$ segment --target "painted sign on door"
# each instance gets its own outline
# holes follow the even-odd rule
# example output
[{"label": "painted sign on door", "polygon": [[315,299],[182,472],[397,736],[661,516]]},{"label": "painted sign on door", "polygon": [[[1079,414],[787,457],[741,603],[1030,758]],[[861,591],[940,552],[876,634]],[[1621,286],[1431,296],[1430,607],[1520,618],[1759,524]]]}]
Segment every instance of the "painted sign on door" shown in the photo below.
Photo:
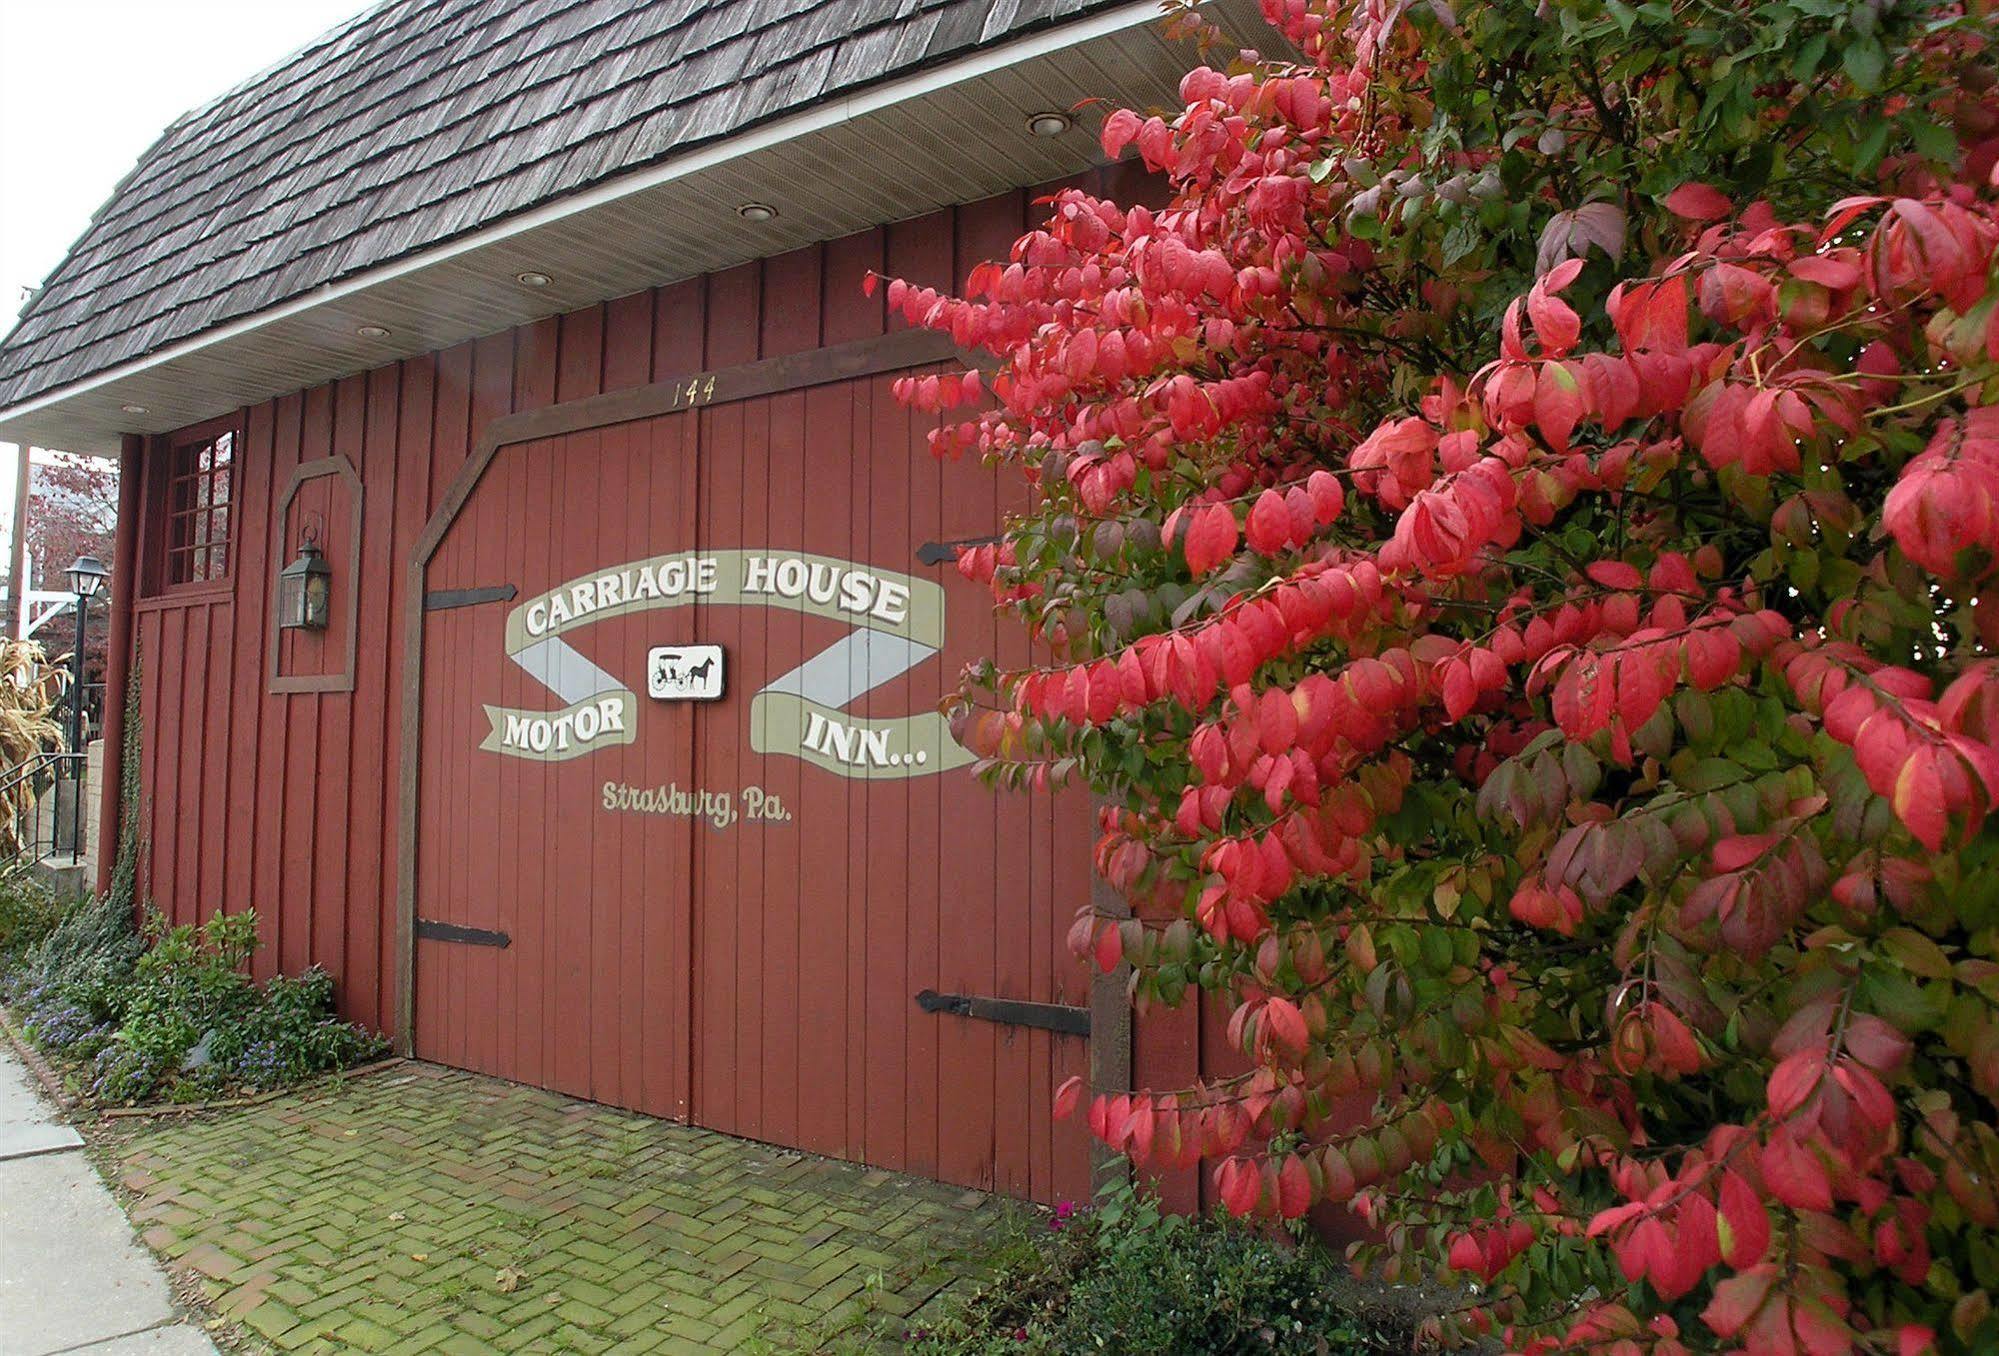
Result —
[{"label": "painted sign on door", "polygon": [[[924,776],[965,766],[974,760],[951,736],[944,716],[935,710],[886,719],[855,716],[844,710],[858,698],[936,655],[944,646],[944,594],[938,583],[835,558],[804,553],[743,549],[669,554],[622,563],[571,580],[515,607],[507,618],[504,645],[508,658],[567,705],[552,712],[485,706],[491,729],[479,747],[502,756],[559,762],[635,741],[640,715],[634,690],[579,651],[569,638],[592,623],[642,612],[693,605],[767,607],[852,623],[856,628],[830,647],[762,687],[750,703],[750,742],[753,752],[796,757],[840,776],[869,779]],[[711,674],[719,697],[721,662],[717,658]]]}]

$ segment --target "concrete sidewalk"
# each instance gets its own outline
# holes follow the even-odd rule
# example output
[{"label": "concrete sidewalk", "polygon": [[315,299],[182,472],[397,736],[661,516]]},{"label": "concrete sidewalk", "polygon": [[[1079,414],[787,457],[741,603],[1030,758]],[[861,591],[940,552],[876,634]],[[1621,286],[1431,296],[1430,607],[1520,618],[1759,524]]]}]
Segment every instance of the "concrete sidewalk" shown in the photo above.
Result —
[{"label": "concrete sidewalk", "polygon": [[83,1152],[80,1136],[58,1120],[9,1046],[0,1040],[0,1351],[10,1356],[49,1356],[53,1353],[90,1353],[105,1356],[214,1356],[214,1345],[175,1311],[168,1282],[153,1258],[135,1239],[130,1223]]}]

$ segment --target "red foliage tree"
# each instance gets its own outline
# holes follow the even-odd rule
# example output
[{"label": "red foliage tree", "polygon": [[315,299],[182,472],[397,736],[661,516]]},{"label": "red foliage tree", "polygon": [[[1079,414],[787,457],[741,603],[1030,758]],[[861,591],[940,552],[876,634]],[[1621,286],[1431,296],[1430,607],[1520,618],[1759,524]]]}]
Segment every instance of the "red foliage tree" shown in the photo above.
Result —
[{"label": "red foliage tree", "polygon": [[[1208,1162],[1229,1210],[1295,1219],[1316,1202],[1352,1202],[1384,1240],[1356,1252],[1392,1278],[1448,1269],[1480,1283],[1473,1301],[1432,1325],[1444,1337],[1501,1331],[1513,1348],[1843,1353],[1999,1344],[1988,1296],[1999,1280],[1999,832],[1999,600],[1999,102],[1985,6],[1804,0],[1686,5],[1547,0],[1537,6],[1266,0],[1265,11],[1304,58],[1194,69],[1171,116],[1112,113],[1102,139],[1169,178],[1172,201],[1156,211],[1063,191],[1009,259],[975,269],[961,298],[890,281],[891,308],[998,357],[994,371],[912,378],[901,394],[923,408],[976,407],[936,436],[940,455],[981,454],[1028,476],[1040,507],[958,561],[1046,642],[1046,663],[971,674],[960,734],[1004,783],[1083,775],[1109,801],[1097,866],[1133,905],[1130,919],[1080,915],[1071,941],[1107,971],[1128,960],[1139,1004],[1221,993],[1251,1071],[1193,1088],[1096,1095],[1089,1127],[1145,1167]],[[1359,1091],[1374,1099],[1362,1125],[1334,1114]]]},{"label": "red foliage tree", "polygon": [[[32,467],[27,523],[27,544],[31,576],[37,589],[67,590],[66,570],[80,555],[94,555],[108,567],[113,555],[118,473],[114,464],[99,458],[46,453]],[[92,610],[86,635],[86,669],[91,682],[102,681],[108,641],[108,616],[101,600]],[[52,621],[38,636],[51,655],[61,655],[74,648],[74,617],[66,615]]]}]

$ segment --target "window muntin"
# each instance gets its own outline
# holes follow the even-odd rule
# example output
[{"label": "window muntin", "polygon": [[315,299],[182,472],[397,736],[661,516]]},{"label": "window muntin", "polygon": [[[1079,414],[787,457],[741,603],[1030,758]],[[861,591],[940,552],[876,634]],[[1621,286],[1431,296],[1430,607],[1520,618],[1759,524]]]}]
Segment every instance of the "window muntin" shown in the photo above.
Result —
[{"label": "window muntin", "polygon": [[169,587],[225,580],[228,576],[232,537],[232,503],[235,433],[227,430],[209,439],[175,448],[167,488],[165,582]]}]

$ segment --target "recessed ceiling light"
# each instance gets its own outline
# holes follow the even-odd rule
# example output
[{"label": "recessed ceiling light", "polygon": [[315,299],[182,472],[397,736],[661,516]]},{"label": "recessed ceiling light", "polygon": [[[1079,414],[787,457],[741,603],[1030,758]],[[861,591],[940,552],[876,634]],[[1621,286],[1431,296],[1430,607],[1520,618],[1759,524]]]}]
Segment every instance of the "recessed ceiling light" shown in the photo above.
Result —
[{"label": "recessed ceiling light", "polygon": [[745,202],[736,209],[742,218],[753,223],[767,222],[775,219],[778,215],[777,209],[767,204],[756,202]]},{"label": "recessed ceiling light", "polygon": [[371,324],[365,324],[357,327],[355,332],[359,337],[374,339],[389,337],[390,330],[383,326]]},{"label": "recessed ceiling light", "polygon": [[140,404],[132,403],[128,403],[121,406],[122,411],[128,414],[141,415],[148,413],[149,411],[147,406]]},{"label": "recessed ceiling light", "polygon": [[1042,111],[1030,115],[1026,121],[1026,125],[1033,134],[1039,137],[1050,138],[1058,137],[1070,130],[1075,120],[1068,114],[1058,111]]},{"label": "recessed ceiling light", "polygon": [[551,285],[552,277],[547,273],[529,270],[516,274],[518,282],[525,286],[533,288],[541,288]]}]

